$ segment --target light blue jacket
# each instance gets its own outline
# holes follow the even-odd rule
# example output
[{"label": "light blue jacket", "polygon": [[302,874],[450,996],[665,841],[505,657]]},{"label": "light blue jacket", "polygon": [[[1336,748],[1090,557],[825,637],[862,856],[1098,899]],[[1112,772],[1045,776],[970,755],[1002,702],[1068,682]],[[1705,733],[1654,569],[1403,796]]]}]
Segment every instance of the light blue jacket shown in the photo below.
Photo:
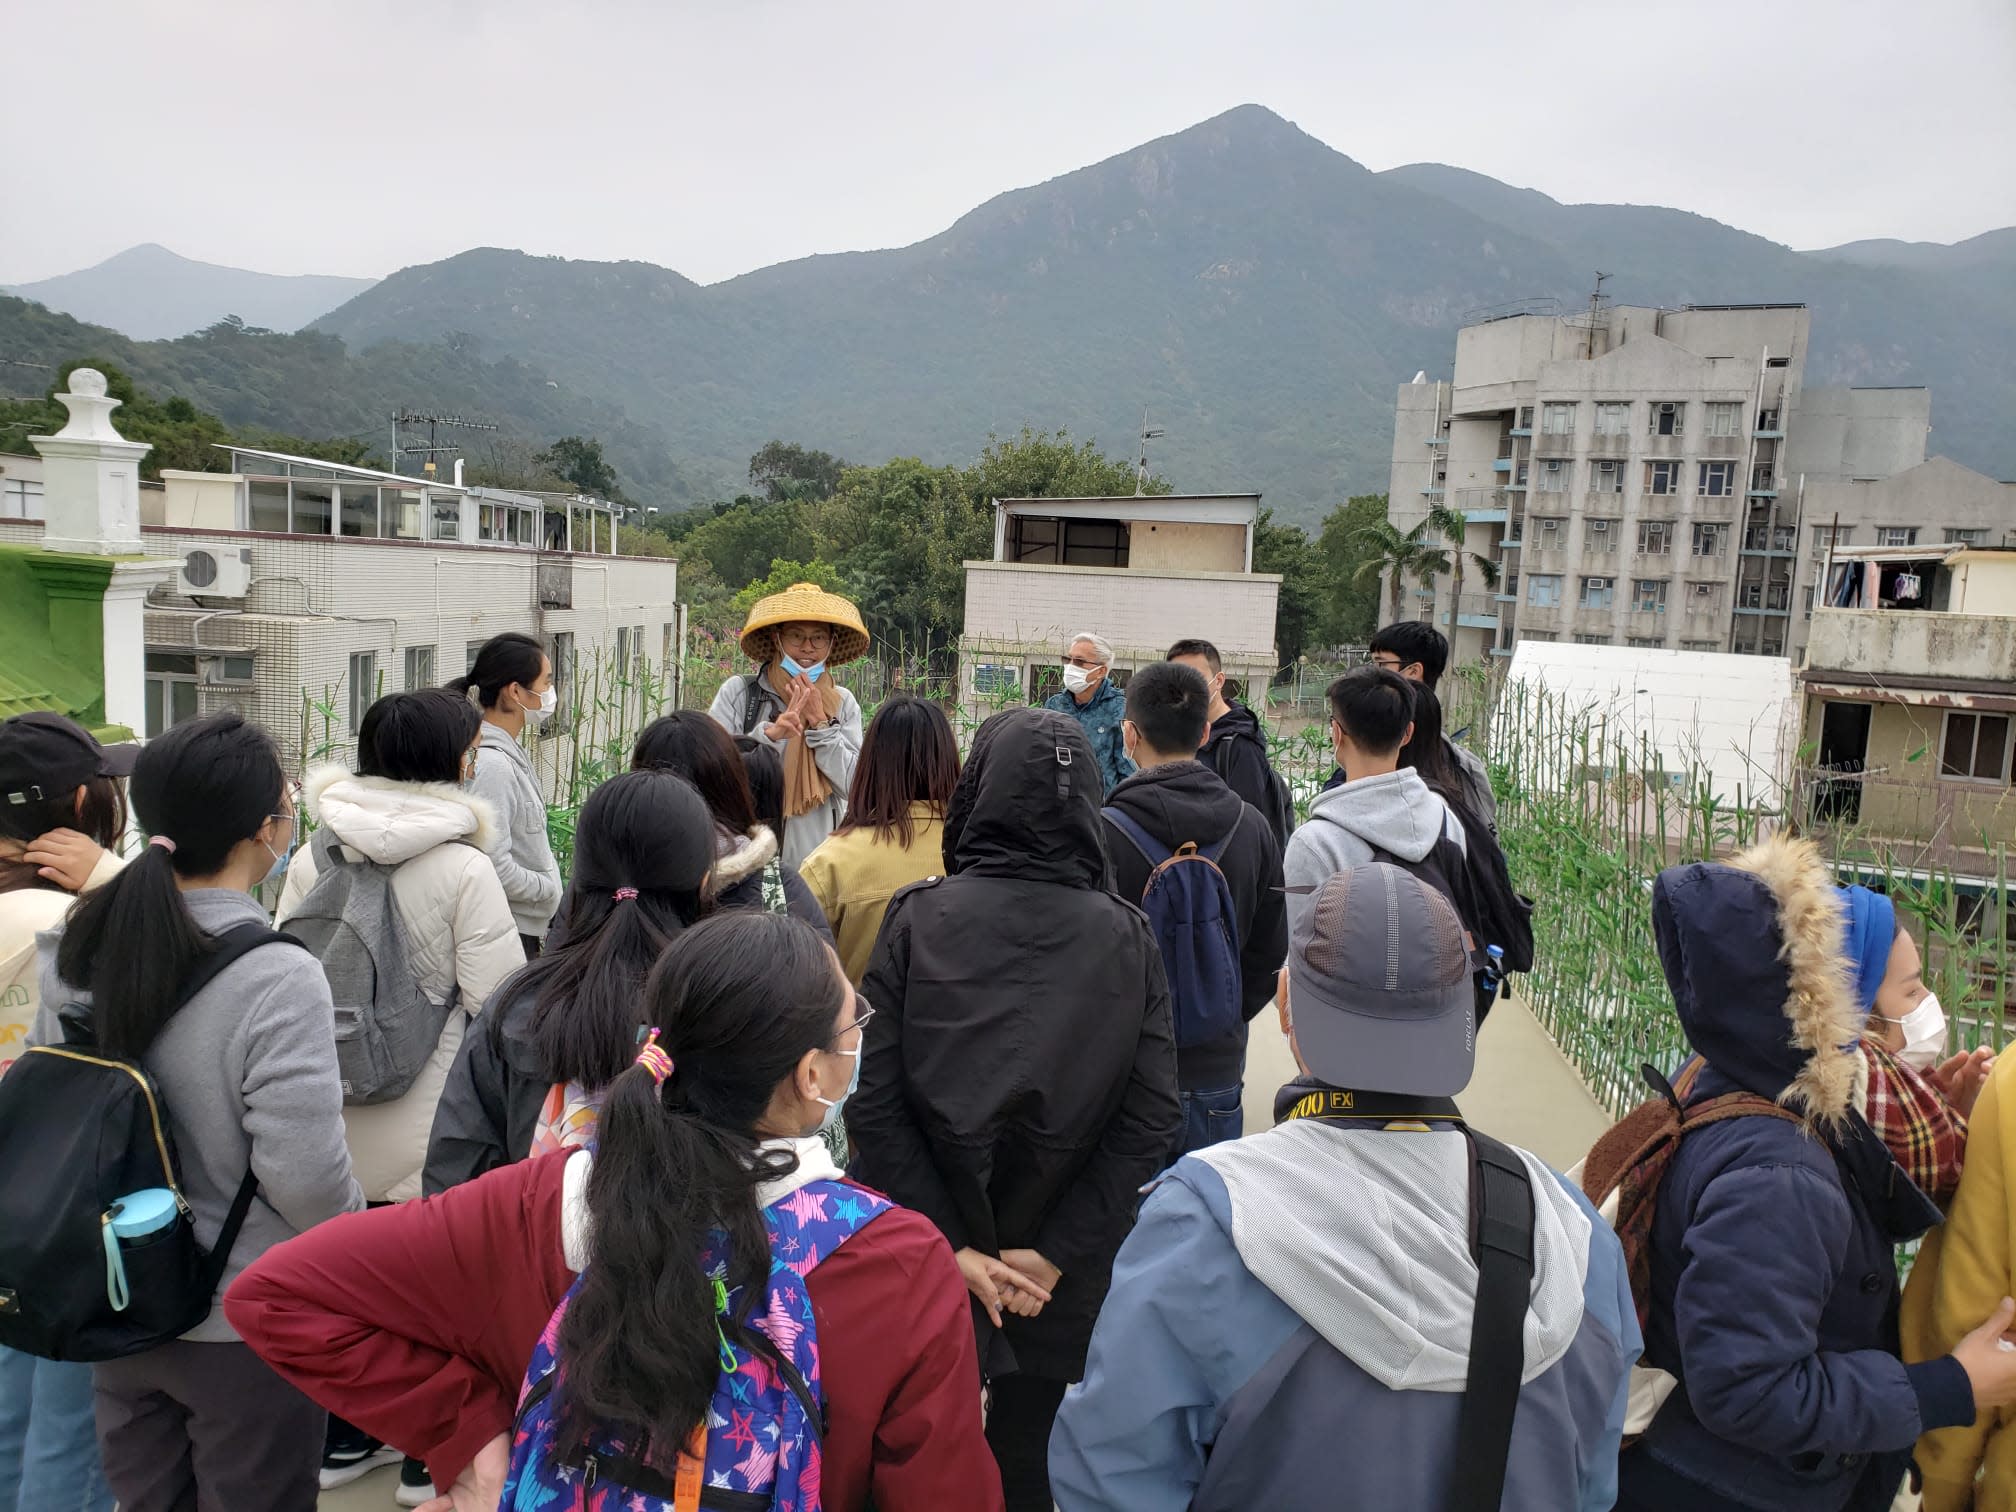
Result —
[{"label": "light blue jacket", "polygon": [[1108,795],[1122,781],[1136,772],[1136,764],[1126,755],[1120,726],[1125,710],[1125,696],[1108,677],[1102,679],[1093,698],[1082,706],[1068,690],[1054,695],[1046,701],[1045,709],[1068,714],[1080,723],[1100,764],[1104,790]]},{"label": "light blue jacket", "polygon": [[[1053,1495],[1063,1512],[1225,1512],[1309,1506],[1420,1509],[1441,1506],[1447,1495],[1468,1356],[1477,1271],[1468,1244],[1469,1148],[1461,1131],[1351,1128],[1299,1120],[1180,1160],[1152,1191],[1115,1264],[1112,1287],[1094,1333],[1085,1378],[1066,1395],[1049,1446]],[[1613,1504],[1628,1377],[1641,1346],[1620,1244],[1587,1201],[1529,1154],[1536,1199],[1536,1274],[1525,1327],[1525,1370],[1502,1505],[1510,1512],[1606,1512]]]}]

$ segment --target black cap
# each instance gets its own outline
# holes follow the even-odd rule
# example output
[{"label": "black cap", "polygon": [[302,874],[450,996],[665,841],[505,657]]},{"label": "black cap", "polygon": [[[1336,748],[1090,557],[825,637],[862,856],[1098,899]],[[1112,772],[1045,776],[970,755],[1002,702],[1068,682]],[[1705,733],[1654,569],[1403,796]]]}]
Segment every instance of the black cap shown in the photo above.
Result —
[{"label": "black cap", "polygon": [[66,796],[93,777],[130,777],[141,746],[133,743],[105,746],[75,722],[54,713],[38,711],[22,714],[0,722],[0,804],[19,805],[39,804]]}]

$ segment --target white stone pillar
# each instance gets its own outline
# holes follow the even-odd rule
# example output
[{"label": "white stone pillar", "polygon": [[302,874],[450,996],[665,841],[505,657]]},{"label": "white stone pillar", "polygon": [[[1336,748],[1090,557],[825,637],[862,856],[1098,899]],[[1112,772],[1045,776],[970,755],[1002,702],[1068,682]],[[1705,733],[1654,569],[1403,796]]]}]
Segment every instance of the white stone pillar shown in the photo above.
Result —
[{"label": "white stone pillar", "polygon": [[140,462],[151,446],[121,438],[110,418],[121,401],[107,397],[105,376],[93,369],[79,367],[70,376],[70,391],[56,396],[69,413],[68,423],[53,437],[33,436],[29,438],[44,461],[44,543],[47,550],[92,555],[129,556],[142,554],[138,487]]},{"label": "white stone pillar", "polygon": [[106,724],[123,726],[141,735],[146,734],[145,671],[145,605],[151,590],[171,584],[180,564],[171,559],[115,562],[102,602]]}]

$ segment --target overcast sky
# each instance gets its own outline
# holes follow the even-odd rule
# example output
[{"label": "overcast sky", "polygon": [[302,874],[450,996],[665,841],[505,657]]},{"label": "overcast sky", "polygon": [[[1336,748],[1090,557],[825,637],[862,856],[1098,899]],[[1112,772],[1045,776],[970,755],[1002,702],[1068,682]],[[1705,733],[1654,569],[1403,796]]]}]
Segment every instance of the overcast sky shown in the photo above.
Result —
[{"label": "overcast sky", "polygon": [[1059,175],[1246,102],[1263,103],[1370,168],[1434,159],[1572,200],[1618,200],[1681,206],[1803,248],[1874,236],[1949,242],[2016,221],[2016,4],[2008,0],[1558,0],[1366,4],[1342,0],[1025,0],[990,6],[951,0],[267,0],[92,0],[83,6],[43,2],[11,11],[0,110],[0,282],[28,281],[82,267],[145,240],[203,260],[271,271],[377,275],[483,244],[590,259],[648,259],[707,282],[801,254],[906,244],[934,233],[992,194]]}]

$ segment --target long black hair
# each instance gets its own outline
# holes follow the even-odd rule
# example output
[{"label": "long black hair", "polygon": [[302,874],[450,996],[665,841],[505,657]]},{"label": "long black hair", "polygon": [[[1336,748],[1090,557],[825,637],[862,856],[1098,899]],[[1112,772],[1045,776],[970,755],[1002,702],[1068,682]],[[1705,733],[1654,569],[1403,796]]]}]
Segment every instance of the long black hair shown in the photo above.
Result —
[{"label": "long black hair", "polygon": [[515,684],[529,689],[540,678],[546,667],[546,653],[536,640],[520,632],[505,632],[493,637],[481,646],[467,674],[446,684],[448,691],[465,695],[475,689],[483,709],[495,709],[504,689]]},{"label": "long black hair", "polygon": [[785,780],[782,759],[775,749],[752,736],[745,735],[734,739],[755,806],[756,822],[769,829],[781,845],[784,831]]},{"label": "long black hair", "polygon": [[733,738],[709,715],[702,711],[680,711],[657,719],[641,733],[633,750],[632,770],[658,769],[676,773],[695,786],[715,821],[736,836],[746,835],[757,822],[756,806]]},{"label": "long black hair", "polygon": [[[521,969],[506,991],[534,996],[530,1033],[544,1070],[554,1082],[577,1081],[590,1090],[601,1090],[634,1060],[645,978],[669,941],[703,916],[703,886],[714,855],[713,825],[704,804],[690,784],[670,771],[641,771],[619,775],[593,791],[578,818],[566,938]],[[503,1014],[492,1013],[490,1032],[501,1047]],[[625,889],[634,889],[635,897],[616,898]]]},{"label": "long black hair", "polygon": [[461,775],[464,759],[482,724],[481,716],[466,697],[458,697],[453,690],[432,688],[388,694],[372,703],[360,724],[357,741],[357,775],[404,782],[456,783]]},{"label": "long black hair", "polygon": [[661,1088],[647,1069],[632,1067],[612,1081],[598,1116],[598,1148],[586,1191],[593,1255],[562,1321],[560,1340],[569,1367],[559,1389],[568,1440],[583,1436],[591,1423],[640,1430],[666,1455],[683,1443],[708,1408],[719,1374],[714,1293],[699,1263],[707,1233],[718,1228],[727,1234],[727,1287],[741,1296],[723,1330],[761,1347],[746,1318],[764,1297],[771,1258],[756,1188],[797,1168],[794,1154],[761,1150],[758,1128],[776,1090],[808,1052],[832,1045],[851,999],[830,951],[810,927],[785,915],[732,911],[707,919],[674,939],[647,981],[643,1008],[675,1066]]},{"label": "long black hair", "polygon": [[222,870],[231,852],[280,811],[285,778],[276,748],[265,732],[232,711],[175,725],[142,750],[130,780],[130,799],[141,826],[152,836],[172,841],[173,849],[151,843],[113,880],[78,900],[60,940],[56,964],[61,981],[90,992],[97,1045],[107,1054],[137,1059],[152,1043],[175,1008],[179,984],[214,947],[214,939],[199,927],[183,901],[175,878],[207,878]]},{"label": "long black hair", "polygon": [[1430,789],[1446,800],[1461,800],[1462,794],[1457,772],[1444,744],[1442,711],[1438,696],[1427,684],[1409,680],[1406,685],[1412,697],[1412,738],[1400,749],[1398,767],[1415,769]]},{"label": "long black hair", "polygon": [[948,719],[936,703],[910,695],[897,694],[885,701],[867,726],[848,798],[847,812],[839,833],[863,827],[907,850],[914,836],[912,805],[919,802],[931,803],[941,819],[961,771],[957,747]]}]

